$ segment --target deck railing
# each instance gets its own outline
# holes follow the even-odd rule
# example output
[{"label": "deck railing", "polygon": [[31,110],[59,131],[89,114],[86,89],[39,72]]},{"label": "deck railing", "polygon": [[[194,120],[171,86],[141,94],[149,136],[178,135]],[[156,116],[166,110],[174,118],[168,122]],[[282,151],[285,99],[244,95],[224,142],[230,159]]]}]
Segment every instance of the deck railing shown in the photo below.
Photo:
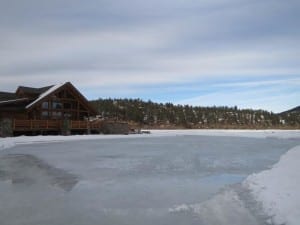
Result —
[{"label": "deck railing", "polygon": [[[19,120],[15,119],[13,122],[13,130],[18,131],[18,130],[22,131],[43,130],[59,130],[63,128],[65,123],[61,120]],[[99,129],[101,125],[99,122],[82,121],[70,120],[68,127],[69,130]]]},{"label": "deck railing", "polygon": [[88,129],[89,127],[89,123],[91,122],[87,121],[72,121],[71,119],[70,124],[70,128],[73,129]]}]

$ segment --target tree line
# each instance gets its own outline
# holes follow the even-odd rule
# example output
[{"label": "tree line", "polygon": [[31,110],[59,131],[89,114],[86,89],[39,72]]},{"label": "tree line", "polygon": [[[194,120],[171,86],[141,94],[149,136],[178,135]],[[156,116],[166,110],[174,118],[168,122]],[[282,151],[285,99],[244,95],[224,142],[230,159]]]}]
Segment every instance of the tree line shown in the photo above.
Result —
[{"label": "tree line", "polygon": [[126,121],[143,127],[154,128],[255,128],[300,128],[300,113],[291,113],[277,114],[264,110],[240,109],[236,106],[232,107],[222,106],[206,107],[202,107],[186,105],[175,105],[171,103],[155,103],[151,101],[144,101],[140,99],[101,99],[91,101],[91,103],[97,111],[100,117],[113,120]]}]

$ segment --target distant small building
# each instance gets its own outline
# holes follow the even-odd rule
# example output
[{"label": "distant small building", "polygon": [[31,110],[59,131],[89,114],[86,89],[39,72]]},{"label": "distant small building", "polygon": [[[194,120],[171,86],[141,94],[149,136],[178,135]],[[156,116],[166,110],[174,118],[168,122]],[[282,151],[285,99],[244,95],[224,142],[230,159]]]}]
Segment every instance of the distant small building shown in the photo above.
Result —
[{"label": "distant small building", "polygon": [[[70,82],[66,82],[66,83],[55,85],[38,88],[19,86],[15,93],[4,92],[0,92],[0,121],[11,121],[11,124],[13,132],[38,131],[59,131],[67,126],[67,128],[73,129],[84,130],[89,128],[88,118],[96,115],[96,110],[90,105],[88,101]],[[70,121],[71,124],[67,124],[63,121]]]}]

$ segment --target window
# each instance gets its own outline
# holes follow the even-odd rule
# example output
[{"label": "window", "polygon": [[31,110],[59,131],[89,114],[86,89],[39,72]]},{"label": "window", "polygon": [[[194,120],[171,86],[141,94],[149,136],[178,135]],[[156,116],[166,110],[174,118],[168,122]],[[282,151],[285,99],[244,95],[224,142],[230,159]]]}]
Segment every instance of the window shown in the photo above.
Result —
[{"label": "window", "polygon": [[52,109],[62,109],[62,103],[58,102],[52,102]]},{"label": "window", "polygon": [[88,113],[84,112],[81,112],[80,115],[80,119],[84,119],[88,117]]},{"label": "window", "polygon": [[47,102],[43,102],[42,105],[42,109],[48,109],[49,107],[49,103]]},{"label": "window", "polygon": [[48,119],[49,118],[49,114],[48,111],[42,111],[41,115],[42,119]]},{"label": "window", "polygon": [[52,113],[52,119],[61,119],[62,116],[62,112],[58,112],[54,111]]},{"label": "window", "polygon": [[70,119],[71,118],[71,114],[69,113],[64,113],[64,118],[66,119]]}]

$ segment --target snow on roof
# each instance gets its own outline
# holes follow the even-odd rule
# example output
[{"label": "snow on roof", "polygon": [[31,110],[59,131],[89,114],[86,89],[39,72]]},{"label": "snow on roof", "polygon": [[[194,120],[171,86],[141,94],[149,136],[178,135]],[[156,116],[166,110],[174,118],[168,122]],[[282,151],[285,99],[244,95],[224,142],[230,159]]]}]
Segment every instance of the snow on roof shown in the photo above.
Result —
[{"label": "snow on roof", "polygon": [[21,86],[18,87],[16,92],[21,91],[25,93],[36,94],[41,94],[51,88],[54,85],[50,85],[52,86],[49,86],[38,88],[31,87]]},{"label": "snow on roof", "polygon": [[28,100],[28,98],[17,98],[19,99],[14,99],[2,101],[0,101],[0,104],[5,103],[11,103],[15,102]]},{"label": "snow on roof", "polygon": [[41,94],[40,95],[37,99],[28,105],[27,104],[26,109],[30,108],[30,107],[38,102],[42,99],[55,91],[59,88],[63,86],[66,83],[61,83],[53,86],[49,89],[43,93]]}]

